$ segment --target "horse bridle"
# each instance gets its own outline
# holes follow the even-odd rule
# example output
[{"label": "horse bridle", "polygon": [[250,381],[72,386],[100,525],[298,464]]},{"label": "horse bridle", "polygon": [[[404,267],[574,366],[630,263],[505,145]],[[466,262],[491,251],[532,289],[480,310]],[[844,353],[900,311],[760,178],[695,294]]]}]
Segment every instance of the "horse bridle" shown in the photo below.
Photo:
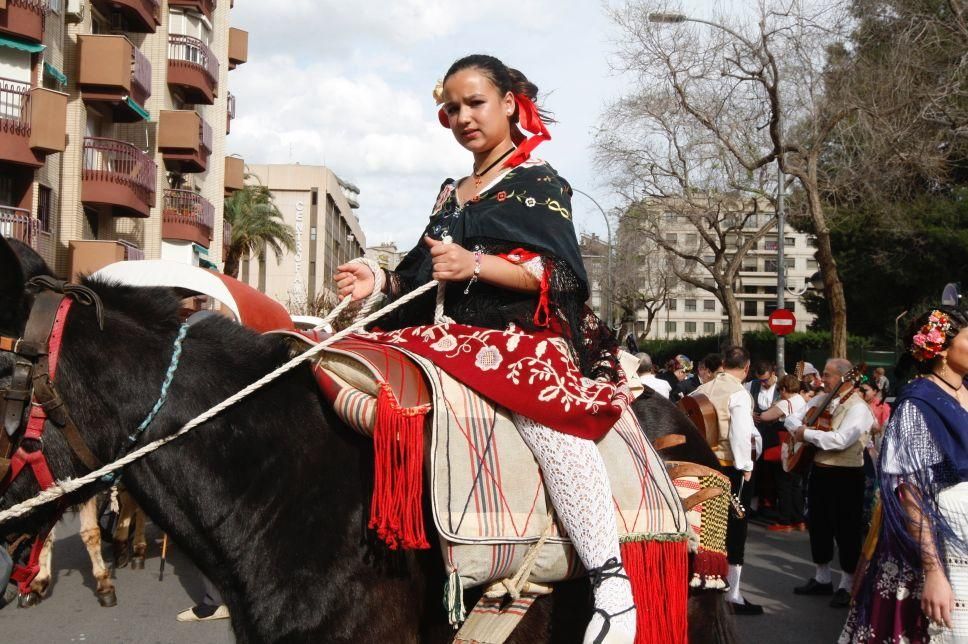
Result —
[{"label": "horse bridle", "polygon": [[[37,276],[28,281],[28,291],[34,293],[23,335],[19,337],[0,336],[0,350],[15,354],[10,386],[0,390],[0,499],[6,493],[22,471],[29,467],[42,491],[55,484],[43,447],[43,436],[48,420],[59,430],[78,459],[92,471],[101,467],[101,463],[84,441],[70,415],[68,408],[53,382],[55,375],[66,318],[73,302],[95,306],[99,327],[103,330],[103,312],[99,297],[89,288],[64,282],[48,276]],[[15,567],[12,579],[18,582],[22,595],[29,591],[29,586],[39,570],[39,555],[48,533],[65,508],[62,502],[54,517],[37,536],[32,547],[28,565]]]}]

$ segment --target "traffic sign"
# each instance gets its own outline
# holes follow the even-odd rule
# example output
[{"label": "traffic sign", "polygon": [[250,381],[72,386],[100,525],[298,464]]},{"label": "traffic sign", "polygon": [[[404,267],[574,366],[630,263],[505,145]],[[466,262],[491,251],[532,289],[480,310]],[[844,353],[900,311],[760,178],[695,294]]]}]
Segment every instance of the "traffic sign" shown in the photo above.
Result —
[{"label": "traffic sign", "polygon": [[778,336],[784,336],[794,332],[796,325],[796,319],[794,313],[787,309],[776,309],[769,317],[768,324],[771,331]]}]

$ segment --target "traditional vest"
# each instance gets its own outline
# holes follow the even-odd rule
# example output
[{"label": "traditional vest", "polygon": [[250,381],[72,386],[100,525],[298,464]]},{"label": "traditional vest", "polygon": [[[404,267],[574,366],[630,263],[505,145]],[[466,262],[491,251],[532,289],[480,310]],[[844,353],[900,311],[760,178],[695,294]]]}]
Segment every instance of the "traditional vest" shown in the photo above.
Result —
[{"label": "traditional vest", "polygon": [[[868,426],[856,442],[841,450],[818,450],[815,459],[816,463],[833,466],[848,467],[864,467],[863,452],[868,440],[870,428]],[[855,392],[852,396],[839,404],[832,414],[831,423],[831,431],[837,432],[843,422],[848,410],[857,405],[867,405],[860,394]]]},{"label": "traditional vest", "polygon": [[704,394],[710,401],[716,410],[719,426],[719,442],[711,447],[722,465],[731,465],[734,459],[729,440],[730,432],[729,398],[738,391],[742,391],[748,395],[740,380],[728,373],[720,372],[715,378],[700,386],[694,391]]}]

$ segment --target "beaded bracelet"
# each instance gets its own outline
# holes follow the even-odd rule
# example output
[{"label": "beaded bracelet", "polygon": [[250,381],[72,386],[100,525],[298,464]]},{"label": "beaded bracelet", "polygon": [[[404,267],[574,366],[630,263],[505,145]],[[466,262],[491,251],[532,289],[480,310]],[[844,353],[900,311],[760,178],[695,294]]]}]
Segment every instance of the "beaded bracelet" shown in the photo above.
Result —
[{"label": "beaded bracelet", "polygon": [[478,281],[481,270],[481,261],[482,251],[477,249],[474,253],[475,263],[475,267],[472,276],[468,282],[463,292],[464,295],[468,295],[471,287],[474,283]]}]

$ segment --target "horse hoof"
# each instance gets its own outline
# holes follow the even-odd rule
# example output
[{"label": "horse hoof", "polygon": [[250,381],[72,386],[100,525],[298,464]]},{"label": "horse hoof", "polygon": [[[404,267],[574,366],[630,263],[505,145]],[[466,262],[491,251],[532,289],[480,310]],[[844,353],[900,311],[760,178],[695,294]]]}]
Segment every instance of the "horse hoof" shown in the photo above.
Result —
[{"label": "horse hoof", "polygon": [[97,594],[97,600],[102,607],[115,607],[117,604],[116,590],[112,589],[105,592]]},{"label": "horse hoof", "polygon": [[20,595],[18,604],[20,608],[29,608],[38,605],[42,600],[42,596],[37,591],[32,591],[28,593]]},{"label": "horse hoof", "polygon": [[135,556],[131,558],[130,564],[132,570],[143,570],[145,567],[145,558],[142,556]]}]

